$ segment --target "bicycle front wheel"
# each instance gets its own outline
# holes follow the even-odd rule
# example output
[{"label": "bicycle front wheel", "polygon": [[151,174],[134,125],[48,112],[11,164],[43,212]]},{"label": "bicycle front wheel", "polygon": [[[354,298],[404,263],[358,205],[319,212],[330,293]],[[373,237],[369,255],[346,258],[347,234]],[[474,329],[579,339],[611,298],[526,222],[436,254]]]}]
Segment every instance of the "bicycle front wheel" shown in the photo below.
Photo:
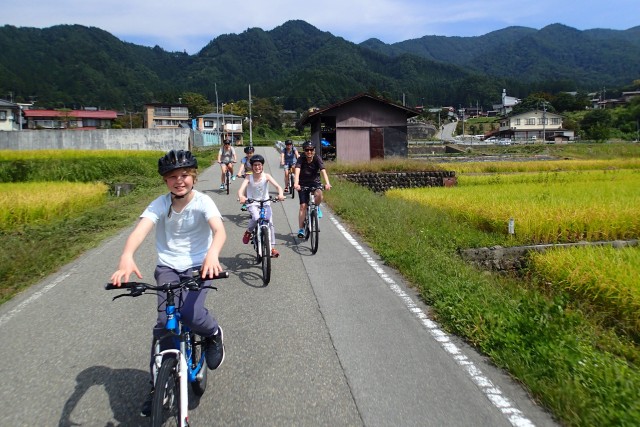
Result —
[{"label": "bicycle front wheel", "polygon": [[311,243],[311,247],[312,255],[316,253],[318,249],[319,231],[318,225],[317,210],[313,209],[310,215],[309,231]]},{"label": "bicycle front wheel", "polygon": [[152,405],[151,422],[151,427],[170,426],[181,426],[180,422],[182,415],[180,412],[180,389],[177,365],[179,360],[174,357],[165,357],[161,365],[156,381]]},{"label": "bicycle front wheel", "polygon": [[266,287],[270,281],[271,269],[270,237],[270,235],[268,226],[262,226],[260,230],[261,236],[262,265],[263,283]]},{"label": "bicycle front wheel", "polygon": [[294,181],[294,177],[292,172],[290,172],[289,177],[289,188],[292,200],[293,198],[294,200],[295,196]]},{"label": "bicycle front wheel", "polygon": [[225,177],[225,182],[226,192],[227,196],[230,192],[230,172],[227,170]]},{"label": "bicycle front wheel", "polygon": [[208,369],[204,360],[203,353],[204,338],[199,335],[191,333],[191,342],[192,352],[190,362],[192,371],[196,369],[200,363],[200,369],[196,375],[195,381],[191,383],[191,388],[196,396],[202,396],[206,390]]}]

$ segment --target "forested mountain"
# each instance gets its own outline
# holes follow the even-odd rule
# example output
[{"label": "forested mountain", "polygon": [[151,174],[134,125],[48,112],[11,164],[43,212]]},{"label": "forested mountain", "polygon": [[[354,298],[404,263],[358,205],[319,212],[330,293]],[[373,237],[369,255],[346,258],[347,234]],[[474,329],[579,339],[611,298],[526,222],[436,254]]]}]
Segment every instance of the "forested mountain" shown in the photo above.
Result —
[{"label": "forested mountain", "polygon": [[289,21],[269,32],[255,27],[240,34],[223,35],[214,39],[195,55],[165,51],[159,47],[149,48],[121,41],[109,33],[97,28],[77,25],[63,25],[42,29],[0,26],[0,98],[11,92],[17,101],[35,97],[39,106],[76,108],[83,106],[138,109],[146,102],[176,102],[181,93],[188,91],[202,94],[214,103],[216,86],[220,102],[247,98],[249,83],[256,97],[277,97],[279,103],[288,109],[322,106],[364,91],[382,94],[394,100],[401,100],[404,94],[408,105],[466,105],[478,103],[485,106],[498,102],[502,89],[506,87],[510,95],[523,97],[533,90],[596,90],[602,86],[612,87],[625,85],[640,77],[640,27],[624,31],[604,30],[579,31],[559,24],[539,30],[522,27],[511,27],[479,37],[450,37],[430,36],[389,45],[372,39],[358,45],[318,29],[303,21]]}]

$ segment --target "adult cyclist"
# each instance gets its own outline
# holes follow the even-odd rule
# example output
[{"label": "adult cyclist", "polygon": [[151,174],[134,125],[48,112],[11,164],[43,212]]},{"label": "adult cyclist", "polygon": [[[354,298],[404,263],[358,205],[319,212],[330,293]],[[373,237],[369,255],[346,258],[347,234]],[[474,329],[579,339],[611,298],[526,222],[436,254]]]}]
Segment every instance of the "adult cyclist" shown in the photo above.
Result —
[{"label": "adult cyclist", "polygon": [[[311,141],[305,141],[302,146],[305,155],[299,157],[295,166],[294,187],[299,193],[300,206],[299,215],[299,225],[298,238],[304,238],[305,234],[304,229],[304,222],[310,194],[306,191],[301,191],[301,187],[322,187],[321,180],[321,175],[325,183],[324,188],[330,191],[331,185],[323,161],[315,152],[315,147]],[[322,218],[322,212],[320,208],[320,204],[322,200],[322,188],[317,188],[314,193],[315,201],[317,208],[318,218]]]},{"label": "adult cyclist", "polygon": [[284,168],[284,183],[285,181],[284,190],[285,193],[289,192],[289,180],[290,168],[294,166],[299,158],[299,154],[297,150],[293,145],[293,141],[289,139],[285,141],[285,147],[281,153],[280,163]]},{"label": "adult cyclist", "polygon": [[224,140],[224,145],[220,148],[217,161],[221,166],[221,184],[219,188],[224,191],[225,187],[225,176],[228,169],[232,180],[235,180],[236,177],[233,172],[233,164],[237,161],[235,149],[231,146],[231,142],[228,140]]}]

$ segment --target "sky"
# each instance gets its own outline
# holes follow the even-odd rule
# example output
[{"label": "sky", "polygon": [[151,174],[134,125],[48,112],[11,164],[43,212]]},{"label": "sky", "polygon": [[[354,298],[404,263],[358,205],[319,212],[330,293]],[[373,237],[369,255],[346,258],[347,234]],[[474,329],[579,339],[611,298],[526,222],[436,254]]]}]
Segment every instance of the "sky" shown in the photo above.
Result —
[{"label": "sky", "polygon": [[375,38],[389,44],[429,35],[470,37],[478,36],[511,26],[522,26],[539,29],[556,22],[581,30],[597,28],[624,30],[640,25],[640,3],[636,0],[536,0],[529,2],[515,2],[511,0],[452,0],[324,0],[319,2],[284,0],[247,0],[235,1],[201,0],[164,1],[154,0],[111,0],[105,3],[88,0],[31,0],[24,2],[0,0],[0,25],[43,28],[61,24],[78,24],[105,30],[123,41],[151,47],[157,45],[168,51],[184,51],[193,55],[218,36],[224,34],[239,34],[250,28],[259,28],[268,31],[290,20],[303,20],[321,30],[355,43]]}]

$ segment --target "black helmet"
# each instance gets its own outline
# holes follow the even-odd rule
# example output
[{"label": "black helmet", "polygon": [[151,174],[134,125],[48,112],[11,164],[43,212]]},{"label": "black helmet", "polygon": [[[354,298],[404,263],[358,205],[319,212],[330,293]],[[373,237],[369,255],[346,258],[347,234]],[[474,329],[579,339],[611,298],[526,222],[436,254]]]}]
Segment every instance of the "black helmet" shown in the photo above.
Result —
[{"label": "black helmet", "polygon": [[255,151],[253,146],[250,145],[244,148],[245,155],[246,154],[247,154],[252,151]]},{"label": "black helmet", "polygon": [[293,141],[291,139],[287,139],[285,142],[285,145],[293,145]]},{"label": "black helmet", "polygon": [[303,150],[308,148],[312,148],[315,149],[315,145],[310,141],[305,141],[302,146]]},{"label": "black helmet", "polygon": [[180,168],[193,168],[198,169],[197,160],[190,151],[184,150],[171,150],[163,157],[158,160],[158,173],[163,176],[167,173]]},{"label": "black helmet", "polygon": [[264,166],[264,158],[263,156],[259,154],[256,154],[252,156],[249,161],[252,166],[254,164],[252,163],[258,162],[262,163]]}]

